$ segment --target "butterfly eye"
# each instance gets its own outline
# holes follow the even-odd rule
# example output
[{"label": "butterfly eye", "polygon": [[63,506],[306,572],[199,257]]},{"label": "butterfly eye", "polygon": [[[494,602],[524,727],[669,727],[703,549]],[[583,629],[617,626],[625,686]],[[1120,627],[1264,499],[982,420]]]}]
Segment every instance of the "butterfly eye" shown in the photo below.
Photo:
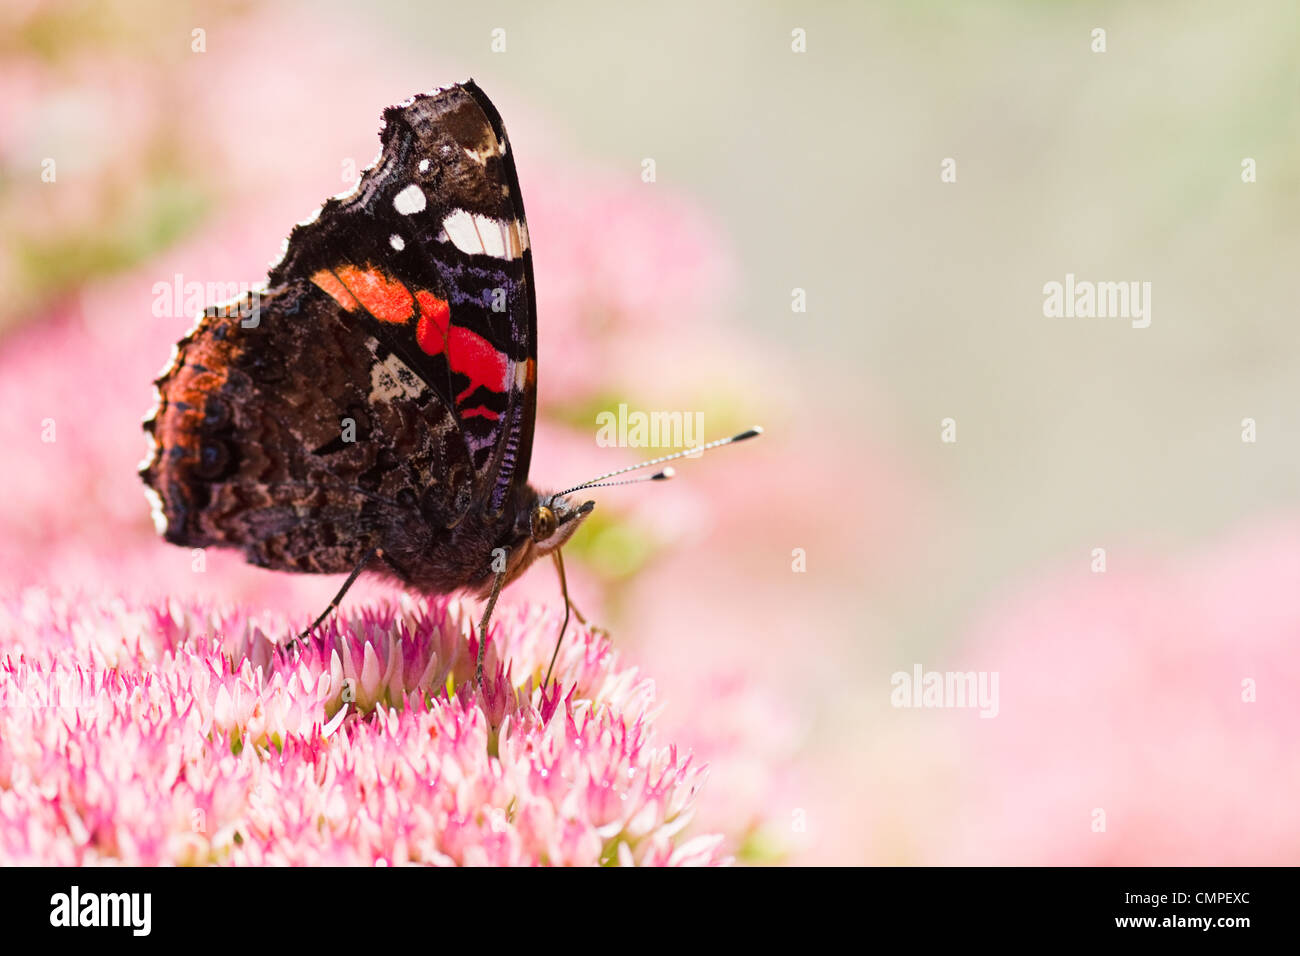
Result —
[{"label": "butterfly eye", "polygon": [[544,505],[540,505],[533,509],[531,517],[531,532],[534,540],[540,542],[546,540],[556,531],[558,524],[555,514],[552,509]]}]

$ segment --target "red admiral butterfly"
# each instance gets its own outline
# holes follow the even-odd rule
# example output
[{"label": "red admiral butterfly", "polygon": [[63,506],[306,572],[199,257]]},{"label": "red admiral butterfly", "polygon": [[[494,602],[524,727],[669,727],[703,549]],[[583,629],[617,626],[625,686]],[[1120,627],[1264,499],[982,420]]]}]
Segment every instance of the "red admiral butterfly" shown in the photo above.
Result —
[{"label": "red admiral butterfly", "polygon": [[[410,99],[383,112],[382,151],[351,194],[326,201],[314,218],[294,227],[263,291],[205,311],[156,383],[159,405],[143,427],[153,438],[153,450],[142,471],[164,539],[185,547],[234,546],[255,566],[296,572],[351,573],[337,597],[304,635],[323,620],[367,567],[424,594],[471,591],[488,601],[479,630],[476,680],[480,680],[488,623],[499,592],[539,557],[553,555],[564,586],[560,550],[595,504],[575,505],[567,496],[622,473],[680,457],[675,455],[611,473],[557,494],[538,493],[528,482],[537,392],[537,324],[531,252],[516,170],[501,117],[473,81]],[[754,429],[706,448],[753,436]],[[669,477],[667,468],[644,480]]]}]

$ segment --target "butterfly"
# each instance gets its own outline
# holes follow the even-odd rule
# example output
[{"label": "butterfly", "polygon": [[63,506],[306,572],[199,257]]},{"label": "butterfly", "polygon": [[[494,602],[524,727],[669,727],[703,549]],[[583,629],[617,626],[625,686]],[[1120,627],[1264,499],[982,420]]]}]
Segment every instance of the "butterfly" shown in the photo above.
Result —
[{"label": "butterfly", "polygon": [[[380,153],[350,194],[328,199],[313,217],[293,228],[264,288],[205,311],[157,380],[157,406],[143,425],[153,444],[141,472],[161,536],[182,547],[237,547],[253,565],[283,571],[350,575],[334,600],[303,637],[324,620],[363,571],[378,573],[424,595],[469,592],[488,602],[480,623],[475,681],[480,683],[489,621],[500,591],[541,557],[555,558],[565,599],[564,633],[570,608],[560,551],[595,505],[570,496],[623,473],[672,460],[685,452],[609,473],[559,493],[539,491],[528,482],[537,403],[537,308],[529,237],[513,154],[499,112],[472,80],[415,97],[384,112]],[[759,433],[752,431],[702,447],[715,447]],[[661,468],[643,480],[662,480],[672,469]]]}]

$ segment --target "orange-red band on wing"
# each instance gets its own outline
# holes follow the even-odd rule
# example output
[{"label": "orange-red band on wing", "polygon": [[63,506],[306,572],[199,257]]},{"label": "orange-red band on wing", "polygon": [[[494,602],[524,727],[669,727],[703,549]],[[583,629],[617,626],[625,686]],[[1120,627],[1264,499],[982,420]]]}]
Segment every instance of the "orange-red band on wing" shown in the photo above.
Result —
[{"label": "orange-red band on wing", "polygon": [[450,322],[450,308],[449,303],[424,290],[418,290],[416,295],[419,305],[420,316],[416,331],[417,342],[423,351],[430,355],[439,354],[445,350]]},{"label": "orange-red band on wing", "polygon": [[[507,390],[508,358],[477,333],[451,323],[450,303],[425,290],[417,290],[414,295],[399,281],[392,279],[376,268],[361,269],[351,265],[343,265],[334,270],[320,270],[312,275],[312,281],[348,311],[363,307],[378,320],[403,324],[413,316],[418,302],[418,319],[415,334],[418,346],[429,355],[445,354],[451,371],[467,376],[470,384],[454,399],[458,404],[464,401],[480,386],[502,394]],[[499,418],[498,414],[481,405],[460,411],[462,418],[476,417]],[[528,365],[529,375],[533,375],[531,360]]]},{"label": "orange-red band on wing", "polygon": [[[506,355],[492,346],[486,339],[471,330],[450,324],[450,304],[423,289],[416,292],[420,313],[416,332],[417,342],[426,353],[433,355],[445,352],[451,370],[469,377],[469,385],[455,399],[457,403],[462,402],[481,385],[493,391],[504,393],[507,387],[508,360]],[[462,417],[471,417],[471,410],[462,411]],[[472,413],[493,417],[484,411]]]},{"label": "orange-red band on wing", "polygon": [[389,277],[376,268],[361,269],[350,265],[338,267],[336,274],[348,291],[378,320],[393,323],[404,323],[412,316],[414,309],[414,300],[411,293],[401,282]]},{"label": "orange-red band on wing", "polygon": [[360,304],[331,270],[323,269],[318,271],[311,276],[311,281],[328,294],[345,310],[350,312],[356,310]]}]

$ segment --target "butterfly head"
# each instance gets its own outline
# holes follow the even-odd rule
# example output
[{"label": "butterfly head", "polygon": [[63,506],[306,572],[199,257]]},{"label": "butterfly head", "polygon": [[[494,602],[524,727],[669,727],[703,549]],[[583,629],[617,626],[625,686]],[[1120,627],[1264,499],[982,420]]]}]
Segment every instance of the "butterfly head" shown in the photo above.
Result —
[{"label": "butterfly head", "polygon": [[595,502],[589,500],[581,505],[576,505],[565,495],[537,495],[532,507],[529,518],[530,541],[540,554],[548,553],[562,546],[571,537],[583,520],[595,508]]}]

